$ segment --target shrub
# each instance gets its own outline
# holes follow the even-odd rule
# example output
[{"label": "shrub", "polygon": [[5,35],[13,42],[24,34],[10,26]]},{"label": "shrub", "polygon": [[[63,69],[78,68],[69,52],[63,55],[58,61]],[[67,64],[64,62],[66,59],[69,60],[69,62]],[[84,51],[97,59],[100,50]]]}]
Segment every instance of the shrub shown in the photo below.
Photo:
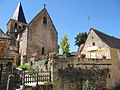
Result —
[{"label": "shrub", "polygon": [[88,80],[87,79],[84,85],[83,84],[83,89],[81,90],[95,90],[95,88],[93,88]]},{"label": "shrub", "polygon": [[28,66],[26,65],[22,65],[19,67],[23,70],[28,70]]},{"label": "shrub", "polygon": [[56,57],[57,56],[57,52],[55,51],[54,51],[50,53],[50,57]]},{"label": "shrub", "polygon": [[13,64],[13,69],[15,70],[17,66],[16,64]]}]

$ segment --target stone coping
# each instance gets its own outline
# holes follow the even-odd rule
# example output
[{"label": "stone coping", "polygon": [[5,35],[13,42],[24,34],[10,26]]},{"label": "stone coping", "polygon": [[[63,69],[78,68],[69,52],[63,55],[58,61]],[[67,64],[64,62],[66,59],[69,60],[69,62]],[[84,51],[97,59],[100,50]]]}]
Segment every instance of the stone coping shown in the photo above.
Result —
[{"label": "stone coping", "polygon": [[0,61],[3,60],[7,60],[11,61],[14,60],[13,57],[0,57]]}]

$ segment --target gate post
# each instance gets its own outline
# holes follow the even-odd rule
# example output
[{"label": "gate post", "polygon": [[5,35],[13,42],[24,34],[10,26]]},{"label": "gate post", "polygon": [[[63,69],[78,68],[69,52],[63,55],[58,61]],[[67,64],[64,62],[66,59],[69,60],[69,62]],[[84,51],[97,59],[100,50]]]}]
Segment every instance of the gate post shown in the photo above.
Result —
[{"label": "gate post", "polygon": [[39,71],[37,69],[37,84],[35,85],[38,85],[38,75]]},{"label": "gate post", "polygon": [[23,86],[25,86],[25,71],[23,71]]},{"label": "gate post", "polygon": [[50,83],[51,81],[51,69],[50,71],[49,75],[50,73],[49,78]]}]

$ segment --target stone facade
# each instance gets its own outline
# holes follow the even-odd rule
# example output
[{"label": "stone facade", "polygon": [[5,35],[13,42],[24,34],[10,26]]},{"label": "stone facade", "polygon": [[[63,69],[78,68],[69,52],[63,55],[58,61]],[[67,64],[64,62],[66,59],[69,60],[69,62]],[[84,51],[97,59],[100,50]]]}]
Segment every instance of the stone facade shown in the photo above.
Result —
[{"label": "stone facade", "polygon": [[[45,55],[49,53],[51,51],[57,51],[58,53],[58,47],[57,42],[58,44],[57,38],[58,40],[58,35],[56,30],[47,11],[45,7],[41,12],[37,14],[29,24],[28,36],[28,40],[27,55],[28,57],[32,55],[32,53],[37,53],[38,55],[45,54]],[[44,23],[44,19],[46,20]]]},{"label": "stone facade", "polygon": [[83,48],[81,52],[81,53],[86,54],[86,58],[98,58],[99,59],[103,57],[101,56],[106,56],[107,59],[111,59],[110,47],[100,39],[96,33],[91,29],[91,30],[88,35],[87,39]]},{"label": "stone facade", "polygon": [[[18,56],[13,55],[16,57],[20,57],[21,60],[21,64],[23,64],[23,57],[31,58],[31,57],[33,53],[37,53],[37,55],[47,55],[50,51],[54,51],[58,52],[58,34],[54,25],[48,13],[46,8],[44,7],[27,25],[22,8],[21,4],[20,2],[13,16],[10,20],[7,25],[7,34],[11,36],[12,38],[11,46],[13,50],[10,50],[18,54]],[[20,12],[22,13],[19,13]]]},{"label": "stone facade", "polygon": [[10,45],[11,40],[10,39],[6,39],[0,38],[0,57],[7,57],[9,53]]}]

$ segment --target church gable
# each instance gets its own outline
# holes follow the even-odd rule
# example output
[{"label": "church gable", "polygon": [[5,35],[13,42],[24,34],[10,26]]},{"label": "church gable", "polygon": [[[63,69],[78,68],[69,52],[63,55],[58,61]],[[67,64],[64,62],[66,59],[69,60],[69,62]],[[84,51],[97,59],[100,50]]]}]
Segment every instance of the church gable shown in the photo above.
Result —
[{"label": "church gable", "polygon": [[[41,24],[46,25],[50,27],[53,27],[56,33],[57,34],[58,34],[54,25],[50,16],[49,17],[49,13],[48,13],[46,8],[44,8],[30,21],[29,25],[30,27],[37,24]],[[40,21],[39,22],[39,20],[40,20]]]},{"label": "church gable", "polygon": [[44,50],[45,54],[46,54],[51,51],[58,51],[58,47],[57,44],[58,34],[55,28],[49,15],[46,9],[47,8],[43,8],[31,21],[28,25],[29,28],[28,33],[29,31],[28,36],[28,49],[30,46],[31,50],[28,51],[29,55],[31,55],[31,53],[36,52],[40,55],[41,53],[42,55],[42,48],[44,48]]}]

